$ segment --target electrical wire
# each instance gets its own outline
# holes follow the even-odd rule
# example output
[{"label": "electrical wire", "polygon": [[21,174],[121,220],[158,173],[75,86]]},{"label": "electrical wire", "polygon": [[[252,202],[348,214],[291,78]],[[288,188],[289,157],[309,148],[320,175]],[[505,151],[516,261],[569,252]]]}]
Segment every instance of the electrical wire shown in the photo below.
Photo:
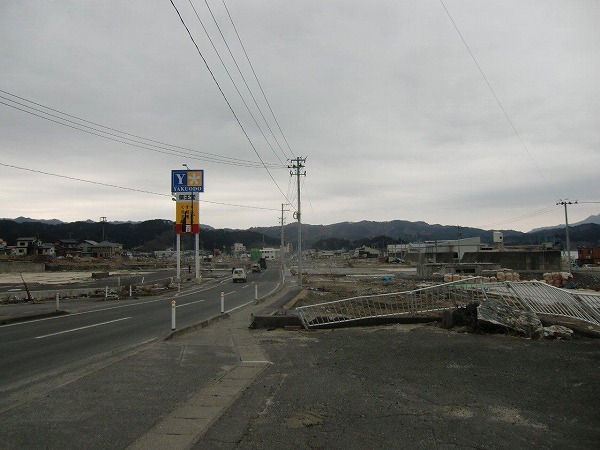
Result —
[{"label": "electrical wire", "polygon": [[[0,162],[0,166],[46,175],[70,180],[80,182],[124,190],[172,198],[172,194],[167,194],[133,188],[95,181],[59,174],[13,165]],[[261,207],[248,205],[235,204],[215,201],[203,200],[199,200],[200,202],[205,203],[215,204],[236,207],[274,211],[280,211],[276,208]]]},{"label": "electrical wire", "polygon": [[459,36],[480,73],[495,100],[510,126],[528,155],[537,171],[542,178],[549,189],[554,196],[558,197],[546,178],[540,169],[520,134],[513,123],[495,92],[478,62],[471,50],[450,13],[443,0],[439,0],[442,5]]},{"label": "electrical wire", "polygon": [[264,90],[256,72],[243,43],[240,35],[224,0],[222,0],[224,6],[237,37],[239,42],[253,73],[257,83],[273,117],[282,136],[290,152],[290,158],[293,158],[294,154],[286,137],[277,119]]},{"label": "electrical wire", "polygon": [[[12,103],[0,102],[2,104],[9,107],[49,121],[58,124],[106,139],[151,151],[164,154],[222,164],[254,168],[262,168],[263,166],[257,162],[223,156],[177,146],[149,139],[89,121],[40,104],[0,89],[3,93],[56,113],[79,120],[81,123],[53,114],[1,95],[0,98]],[[115,131],[116,133],[105,131],[99,128]],[[94,124],[97,128],[85,124],[85,123]],[[126,136],[131,136],[142,140],[132,139]],[[275,168],[280,166],[270,166]]]},{"label": "electrical wire", "polygon": [[282,165],[284,164],[275,151],[272,145],[267,138],[265,134],[255,117],[238,87],[225,63],[215,45],[203,22],[200,18],[198,13],[191,0],[188,0],[195,14],[197,19],[201,25],[206,35],[223,67],[241,100],[267,144],[269,146],[276,157]]},{"label": "electrical wire", "polygon": [[484,229],[490,227],[507,224],[519,221],[554,211],[559,208],[556,204],[536,211],[519,216],[514,218],[487,224],[481,225],[480,228]]},{"label": "electrical wire", "polygon": [[[226,39],[207,0],[204,1],[210,14],[231,57],[252,99],[271,135],[275,141],[285,159],[288,159],[284,151],[270,126],[247,81]],[[267,142],[281,163],[284,164],[268,141]],[[189,0],[189,1],[191,5],[191,0]]]},{"label": "electrical wire", "polygon": [[261,157],[241,122],[228,99],[217,80],[209,65],[192,35],[191,32],[178,9],[172,0],[170,2],[175,10],[183,26],[186,30],[190,39],[195,47],[199,55],[203,61],[213,80],[242,131],[252,148],[275,185],[284,198],[289,202],[288,200]]}]

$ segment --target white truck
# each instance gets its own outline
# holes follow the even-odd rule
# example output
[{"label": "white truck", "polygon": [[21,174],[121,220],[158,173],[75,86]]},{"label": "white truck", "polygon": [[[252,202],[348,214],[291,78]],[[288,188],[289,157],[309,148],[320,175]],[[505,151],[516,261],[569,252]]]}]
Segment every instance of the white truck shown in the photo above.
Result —
[{"label": "white truck", "polygon": [[232,277],[233,283],[239,282],[243,282],[244,283],[247,281],[246,274],[245,270],[242,268],[235,268],[232,273]]}]

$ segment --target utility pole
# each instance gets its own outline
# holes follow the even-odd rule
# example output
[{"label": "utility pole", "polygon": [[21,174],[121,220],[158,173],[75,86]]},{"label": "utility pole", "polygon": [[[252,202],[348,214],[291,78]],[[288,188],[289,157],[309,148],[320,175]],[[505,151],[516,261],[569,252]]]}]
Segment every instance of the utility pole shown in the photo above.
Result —
[{"label": "utility pole", "polygon": [[558,201],[556,205],[564,205],[565,216],[566,246],[567,257],[568,265],[568,270],[570,274],[572,272],[571,265],[570,247],[569,230],[568,216],[567,209],[567,205],[576,204],[579,202],[577,200],[572,202],[567,199]]},{"label": "utility pole", "polygon": [[458,261],[459,265],[461,261],[461,252],[460,243],[462,234],[461,227],[459,226],[457,226],[458,242],[457,240],[458,248]]},{"label": "utility pole", "polygon": [[102,224],[102,241],[106,240],[105,239],[105,225],[107,221],[107,217],[103,216],[99,218]]},{"label": "utility pole", "polygon": [[281,233],[280,252],[281,258],[282,274],[282,278],[285,283],[285,266],[284,243],[284,211],[288,211],[283,208],[287,204],[282,203],[281,206],[281,215],[280,219],[281,227]]},{"label": "utility pole", "polygon": [[306,176],[306,171],[302,172],[306,158],[298,157],[291,160],[291,165],[287,165],[289,169],[294,169],[295,171],[290,171],[290,176],[297,176],[297,202],[298,206],[297,210],[294,214],[294,216],[297,220],[298,228],[298,247],[297,251],[298,257],[298,283],[300,288],[303,288],[302,273],[302,250],[301,227],[301,205],[300,182],[300,176]]}]

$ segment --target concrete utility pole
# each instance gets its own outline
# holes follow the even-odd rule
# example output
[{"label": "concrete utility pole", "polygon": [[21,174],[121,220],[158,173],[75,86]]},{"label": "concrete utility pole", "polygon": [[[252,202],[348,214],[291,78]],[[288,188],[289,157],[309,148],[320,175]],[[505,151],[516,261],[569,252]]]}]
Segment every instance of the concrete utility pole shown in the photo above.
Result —
[{"label": "concrete utility pole", "polygon": [[572,202],[567,199],[563,200],[565,201],[561,200],[555,204],[558,205],[563,205],[565,213],[565,222],[566,228],[565,226],[566,236],[566,247],[568,266],[568,270],[570,274],[572,272],[571,265],[570,247],[569,230],[568,216],[567,209],[567,205],[576,204],[579,202],[577,200]]},{"label": "concrete utility pole", "polygon": [[300,288],[303,288],[302,273],[302,251],[301,228],[301,206],[300,183],[300,176],[306,176],[306,172],[302,172],[306,158],[298,157],[291,160],[292,164],[287,167],[290,169],[294,169],[295,171],[290,171],[290,176],[297,176],[297,200],[298,206],[297,210],[294,214],[294,218],[297,218],[298,228],[298,247],[297,251],[298,255],[298,283]]},{"label": "concrete utility pole", "polygon": [[103,216],[99,218],[102,224],[102,241],[106,240],[105,239],[105,225],[107,221],[107,217]]},{"label": "concrete utility pole", "polygon": [[458,248],[458,261],[459,265],[461,261],[461,246],[460,248],[461,243],[461,239],[462,233],[461,226],[457,226],[458,242],[457,240]]},{"label": "concrete utility pole", "polygon": [[281,206],[281,215],[280,219],[281,223],[281,235],[280,252],[282,268],[282,274],[283,280],[285,283],[285,265],[284,244],[284,211],[288,211],[283,208],[286,204],[282,203]]}]

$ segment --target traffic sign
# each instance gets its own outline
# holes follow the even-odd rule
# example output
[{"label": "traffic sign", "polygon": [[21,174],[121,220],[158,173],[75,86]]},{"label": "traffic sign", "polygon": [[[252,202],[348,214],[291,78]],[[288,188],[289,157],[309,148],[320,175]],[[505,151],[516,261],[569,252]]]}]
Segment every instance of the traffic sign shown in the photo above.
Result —
[{"label": "traffic sign", "polygon": [[171,193],[190,192],[204,192],[204,170],[172,170],[171,181],[172,186]]}]

